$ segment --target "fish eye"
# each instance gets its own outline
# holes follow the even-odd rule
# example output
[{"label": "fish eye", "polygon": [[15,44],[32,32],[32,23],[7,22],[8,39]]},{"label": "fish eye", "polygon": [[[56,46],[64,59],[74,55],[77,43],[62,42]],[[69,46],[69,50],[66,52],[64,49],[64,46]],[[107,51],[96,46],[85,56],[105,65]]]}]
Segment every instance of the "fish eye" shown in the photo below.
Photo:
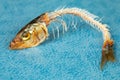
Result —
[{"label": "fish eye", "polygon": [[31,34],[28,32],[23,32],[22,36],[22,40],[25,40],[23,41],[30,39]]}]

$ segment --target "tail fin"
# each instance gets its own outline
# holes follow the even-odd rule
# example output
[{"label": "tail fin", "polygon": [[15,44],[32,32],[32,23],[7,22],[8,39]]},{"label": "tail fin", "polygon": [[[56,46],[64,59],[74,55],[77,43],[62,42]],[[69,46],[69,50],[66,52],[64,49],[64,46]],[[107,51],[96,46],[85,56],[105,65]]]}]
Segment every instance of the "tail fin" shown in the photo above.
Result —
[{"label": "tail fin", "polygon": [[113,40],[109,40],[105,41],[103,46],[102,53],[101,65],[100,66],[102,70],[103,68],[104,64],[108,61],[114,62],[115,60],[113,48]]}]

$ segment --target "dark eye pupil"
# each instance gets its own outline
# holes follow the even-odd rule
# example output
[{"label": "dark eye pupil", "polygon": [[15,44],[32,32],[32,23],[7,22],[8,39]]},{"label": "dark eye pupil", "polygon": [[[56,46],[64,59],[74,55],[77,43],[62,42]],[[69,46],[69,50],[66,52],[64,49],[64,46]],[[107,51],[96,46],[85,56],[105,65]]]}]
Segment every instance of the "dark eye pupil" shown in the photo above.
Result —
[{"label": "dark eye pupil", "polygon": [[22,35],[22,37],[28,37],[28,33],[26,32],[25,31]]}]

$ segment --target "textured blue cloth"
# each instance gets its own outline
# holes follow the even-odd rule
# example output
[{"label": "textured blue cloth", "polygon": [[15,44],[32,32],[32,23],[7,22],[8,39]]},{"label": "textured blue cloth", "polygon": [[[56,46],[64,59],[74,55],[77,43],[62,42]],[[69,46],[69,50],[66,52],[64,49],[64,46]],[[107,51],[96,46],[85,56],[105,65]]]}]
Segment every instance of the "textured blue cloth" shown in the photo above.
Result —
[{"label": "textured blue cloth", "polygon": [[[0,0],[0,80],[120,80],[120,27],[120,9],[119,11],[120,5],[120,0]],[[36,47],[22,50],[9,50],[8,46],[9,46],[10,41],[14,38],[17,32],[26,24],[34,18],[43,13],[49,11],[53,11],[58,8],[62,8],[63,6],[70,7],[76,7],[88,10],[88,11],[101,17],[103,17],[103,23],[107,23],[110,27],[110,31],[112,35],[112,37],[115,41],[114,49],[115,51],[116,62],[113,63],[109,62],[106,64],[103,71],[100,70],[101,52],[103,42],[102,33],[97,31],[97,30],[86,24],[82,25],[83,24],[76,25],[80,27],[76,30],[69,30],[63,35],[59,37],[61,38],[52,39],[52,37],[40,45]]]}]

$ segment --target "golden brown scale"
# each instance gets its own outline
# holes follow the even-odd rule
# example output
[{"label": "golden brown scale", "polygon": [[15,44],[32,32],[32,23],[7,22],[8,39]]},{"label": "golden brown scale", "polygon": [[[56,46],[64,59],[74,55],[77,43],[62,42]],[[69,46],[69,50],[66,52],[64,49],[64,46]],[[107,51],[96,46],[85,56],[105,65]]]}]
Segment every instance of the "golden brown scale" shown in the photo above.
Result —
[{"label": "golden brown scale", "polygon": [[108,40],[104,42],[102,50],[102,53],[101,66],[100,65],[101,69],[103,68],[104,64],[108,61],[114,62],[115,60],[113,48],[113,40]]}]

